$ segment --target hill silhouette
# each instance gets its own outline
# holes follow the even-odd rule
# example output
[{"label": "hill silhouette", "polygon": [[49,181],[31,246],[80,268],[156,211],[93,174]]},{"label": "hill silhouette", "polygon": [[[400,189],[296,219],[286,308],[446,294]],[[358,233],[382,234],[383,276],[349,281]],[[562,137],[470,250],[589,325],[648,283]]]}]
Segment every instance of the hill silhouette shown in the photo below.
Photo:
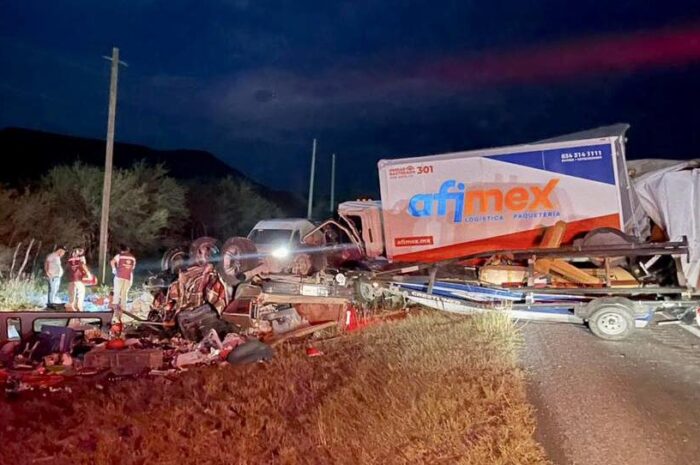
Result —
[{"label": "hill silhouette", "polygon": [[[54,166],[71,164],[78,161],[87,165],[103,167],[105,158],[105,140],[80,137],[21,128],[0,128],[0,155],[8,168],[0,170],[0,184],[11,187],[18,188],[35,183]],[[290,214],[295,214],[303,210],[303,202],[287,192],[273,190],[248,178],[242,173],[219,159],[208,151],[183,149],[171,150],[158,150],[143,145],[115,142],[114,149],[114,168],[127,168],[142,160],[149,164],[163,164],[171,176],[181,181],[197,181],[216,180],[229,176],[233,178],[250,182],[262,196],[276,203]],[[9,170],[9,160],[13,161]]]}]

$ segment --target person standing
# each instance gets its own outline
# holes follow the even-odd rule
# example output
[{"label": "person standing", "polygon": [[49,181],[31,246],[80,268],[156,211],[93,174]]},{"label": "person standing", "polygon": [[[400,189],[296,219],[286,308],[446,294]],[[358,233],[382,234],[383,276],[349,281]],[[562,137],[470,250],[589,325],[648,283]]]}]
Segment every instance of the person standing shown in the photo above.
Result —
[{"label": "person standing", "polygon": [[63,268],[61,263],[61,259],[65,254],[65,246],[60,245],[55,248],[54,252],[50,253],[45,259],[44,268],[45,274],[47,278],[49,290],[48,291],[48,301],[47,306],[50,307],[59,303],[57,299],[57,294],[60,286],[60,282],[63,275]]},{"label": "person standing", "polygon": [[133,274],[136,264],[136,260],[128,246],[122,245],[119,252],[110,262],[114,276],[114,294],[112,304],[116,311],[117,320],[121,322],[121,314],[122,308],[126,306],[129,291],[133,281]]},{"label": "person standing", "polygon": [[89,276],[89,271],[87,268],[84,249],[80,248],[74,248],[68,261],[67,259],[69,283],[68,289],[70,302],[70,306],[73,310],[82,312],[86,288],[83,280]]}]

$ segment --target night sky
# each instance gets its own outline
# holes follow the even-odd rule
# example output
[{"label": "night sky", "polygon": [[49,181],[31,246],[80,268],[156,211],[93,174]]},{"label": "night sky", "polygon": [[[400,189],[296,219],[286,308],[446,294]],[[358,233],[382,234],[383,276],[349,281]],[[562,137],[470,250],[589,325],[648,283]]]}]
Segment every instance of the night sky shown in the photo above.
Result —
[{"label": "night sky", "polygon": [[305,193],[312,137],[319,139],[319,191],[327,190],[330,152],[338,152],[338,188],[345,195],[377,192],[376,163],[378,159],[522,143],[617,122],[630,122],[629,158],[655,157],[676,158],[700,157],[700,0],[621,0],[608,2],[588,0],[397,1],[280,1],[248,0],[208,1],[158,0],[42,1],[0,0],[0,127],[17,126],[98,138],[105,138],[109,65],[103,58],[115,44],[130,67],[121,69],[116,140],[164,148],[205,148],[267,186]]}]

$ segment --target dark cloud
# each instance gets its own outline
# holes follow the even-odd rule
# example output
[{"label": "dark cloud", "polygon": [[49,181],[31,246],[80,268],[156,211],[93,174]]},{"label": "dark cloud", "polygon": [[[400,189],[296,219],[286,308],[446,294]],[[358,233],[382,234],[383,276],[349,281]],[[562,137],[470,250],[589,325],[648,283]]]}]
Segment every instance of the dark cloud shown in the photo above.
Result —
[{"label": "dark cloud", "polygon": [[618,121],[631,121],[630,145],[638,155],[688,156],[700,142],[692,128],[699,102],[700,4],[694,0],[587,2],[498,0],[490,2],[422,2],[410,0],[298,1],[233,0],[201,2],[187,0],[107,1],[68,0],[61,2],[3,2],[0,11],[0,126],[25,126],[102,138],[105,126],[109,64],[101,58],[117,43],[130,67],[121,70],[117,139],[163,147],[207,148],[262,182],[303,192],[312,137],[319,138],[320,171],[325,174],[330,153],[338,152],[340,189],[353,193],[376,190],[376,161],[380,158],[518,143]]}]

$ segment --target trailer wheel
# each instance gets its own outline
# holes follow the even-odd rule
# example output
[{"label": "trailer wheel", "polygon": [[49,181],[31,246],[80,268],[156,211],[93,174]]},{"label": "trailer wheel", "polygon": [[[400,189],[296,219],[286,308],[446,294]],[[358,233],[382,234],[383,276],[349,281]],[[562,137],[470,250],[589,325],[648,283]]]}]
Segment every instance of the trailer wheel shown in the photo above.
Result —
[{"label": "trailer wheel", "polygon": [[219,253],[219,244],[217,239],[205,236],[194,240],[190,246],[190,252],[189,257],[191,264],[202,266],[215,260]]},{"label": "trailer wheel", "polygon": [[231,285],[237,285],[240,281],[240,274],[250,270],[254,268],[258,265],[259,261],[255,244],[247,238],[235,237],[227,240],[222,249],[221,258],[217,264],[217,268],[221,276],[225,282]]},{"label": "trailer wheel", "polygon": [[603,339],[616,341],[625,339],[631,334],[635,327],[635,321],[630,311],[625,307],[618,305],[605,305],[594,311],[588,321],[590,330],[597,336]]}]

